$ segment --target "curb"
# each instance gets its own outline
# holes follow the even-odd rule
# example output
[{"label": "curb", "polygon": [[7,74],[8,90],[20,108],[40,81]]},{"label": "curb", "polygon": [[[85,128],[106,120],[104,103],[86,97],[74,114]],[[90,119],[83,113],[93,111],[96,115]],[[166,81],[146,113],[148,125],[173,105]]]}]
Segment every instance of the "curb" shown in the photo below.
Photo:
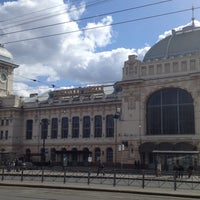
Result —
[{"label": "curb", "polygon": [[124,193],[135,194],[148,195],[152,195],[167,196],[172,197],[191,198],[200,199],[200,193],[198,194],[195,193],[191,194],[191,192],[195,192],[193,190],[188,192],[190,192],[190,194],[186,193],[187,191],[163,191],[158,188],[152,188],[158,191],[153,191],[151,187],[150,189],[152,190],[134,188],[128,189],[115,186],[116,187],[110,188],[103,186],[99,187],[88,185],[89,186],[83,185],[62,185],[44,184],[40,184],[42,183],[35,185],[37,184],[23,183],[12,183],[0,182],[0,186],[6,186],[25,187],[33,188],[60,189],[80,190],[89,191],[108,192]]}]

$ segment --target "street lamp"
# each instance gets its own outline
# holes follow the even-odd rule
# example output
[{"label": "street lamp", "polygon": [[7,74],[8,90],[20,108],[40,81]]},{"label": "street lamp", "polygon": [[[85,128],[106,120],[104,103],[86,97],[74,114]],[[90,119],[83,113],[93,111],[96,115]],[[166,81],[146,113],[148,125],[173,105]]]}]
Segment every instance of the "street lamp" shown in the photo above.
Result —
[{"label": "street lamp", "polygon": [[117,133],[118,135],[117,128],[117,120],[120,119],[120,111],[121,111],[120,107],[117,107],[116,105],[116,111],[113,117],[115,120],[115,156],[114,165],[116,169],[117,161]]},{"label": "street lamp", "polygon": [[48,132],[48,123],[49,125],[48,119],[42,119],[40,123],[41,125],[41,131],[42,147],[42,159],[43,165],[45,164],[46,160],[46,142],[45,142],[47,138]]}]

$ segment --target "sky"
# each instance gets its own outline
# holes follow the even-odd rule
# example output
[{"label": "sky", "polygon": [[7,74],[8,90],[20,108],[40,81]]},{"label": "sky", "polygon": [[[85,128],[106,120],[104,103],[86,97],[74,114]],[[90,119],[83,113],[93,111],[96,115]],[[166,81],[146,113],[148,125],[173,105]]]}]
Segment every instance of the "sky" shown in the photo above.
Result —
[{"label": "sky", "polygon": [[200,15],[200,0],[93,0],[14,0],[0,0],[0,43],[12,53],[14,59],[14,63],[20,66],[14,70],[14,81],[13,90],[14,94],[24,97],[28,97],[32,93],[42,93],[49,90],[54,90],[77,87],[84,87],[94,85],[99,85],[112,84],[118,81],[122,80],[122,71],[124,63],[130,54],[136,54],[141,61],[145,54],[156,42],[170,34],[172,29],[178,29],[191,23],[192,16],[192,7],[194,7],[195,24],[199,27]]}]

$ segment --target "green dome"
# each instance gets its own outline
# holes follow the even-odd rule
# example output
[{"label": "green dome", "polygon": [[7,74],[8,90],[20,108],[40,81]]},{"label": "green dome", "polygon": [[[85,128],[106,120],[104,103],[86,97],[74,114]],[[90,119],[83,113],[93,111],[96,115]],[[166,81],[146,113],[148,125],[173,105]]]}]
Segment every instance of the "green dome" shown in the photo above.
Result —
[{"label": "green dome", "polygon": [[168,36],[154,45],[149,50],[146,54],[143,60],[144,62],[149,60],[167,58],[174,56],[176,56],[190,54],[200,51],[200,27],[189,26],[184,28],[180,31],[172,31],[172,35]]}]

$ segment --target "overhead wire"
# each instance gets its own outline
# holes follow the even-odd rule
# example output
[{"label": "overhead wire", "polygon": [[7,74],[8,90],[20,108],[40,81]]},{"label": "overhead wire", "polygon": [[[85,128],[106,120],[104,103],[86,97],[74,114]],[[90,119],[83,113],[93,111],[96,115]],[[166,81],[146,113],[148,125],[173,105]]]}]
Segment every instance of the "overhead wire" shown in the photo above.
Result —
[{"label": "overhead wire", "polygon": [[[84,28],[76,30],[66,32],[51,34],[40,36],[29,38],[19,40],[15,40],[11,41],[2,42],[3,46],[5,44],[9,44],[21,42],[28,41],[32,40],[45,38],[57,36],[69,34],[74,33],[86,31],[95,29],[104,28],[106,27],[120,25],[134,22],[139,21],[155,18],[161,17],[169,15],[172,15],[185,12],[191,11],[191,9],[183,9],[181,10],[180,10],[164,13],[150,16],[139,18],[118,22],[107,24],[102,25],[88,28]],[[196,7],[195,9],[200,9],[200,7]]]},{"label": "overhead wire", "polygon": [[[40,10],[38,10],[31,12],[15,16],[16,17],[7,18],[4,20],[0,20],[0,22],[7,22],[5,23],[9,22],[9,24],[12,20],[16,20],[18,18],[22,18],[22,17],[31,15],[36,13],[43,12],[47,10],[56,9],[54,8],[60,7],[64,5],[67,5],[65,4],[57,4],[55,5],[50,7],[44,8]],[[73,3],[79,1],[81,0],[73,0]]]},{"label": "overhead wire", "polygon": [[63,6],[63,4],[58,4],[60,5],[55,5],[51,7],[46,8],[39,10],[31,12],[25,14],[19,15],[16,16],[11,18],[7,18],[3,20],[0,20],[1,23],[4,22],[2,23],[7,22],[5,23],[9,22],[10,23],[12,21],[17,19],[18,18],[22,18],[22,17],[31,15],[36,13],[41,12],[52,9],[56,9],[55,8]]},{"label": "overhead wire", "polygon": [[[76,32],[81,31],[85,31],[93,29],[100,28],[108,26],[118,25],[121,24],[128,23],[136,21],[148,19],[156,17],[166,16],[167,15],[174,14],[182,12],[190,11],[192,9],[183,9],[185,10],[180,10],[172,12],[159,14],[159,15],[148,16],[146,17],[140,18],[129,20],[124,21],[110,24],[109,25],[105,25],[97,27],[95,27],[87,29],[83,29],[75,31],[63,33],[59,33],[61,34],[64,34]],[[50,37],[55,35],[47,35],[49,36],[45,36],[34,38],[30,38],[27,40],[37,39],[45,37]],[[42,82],[35,79],[29,79],[35,82],[39,82],[43,83]],[[14,41],[10,41],[12,42],[3,43],[5,44],[14,43]],[[28,41],[26,40],[21,40],[19,41],[16,42],[24,41]],[[195,9],[199,9],[200,7],[196,7]],[[118,12],[119,11],[114,11],[113,13],[114,15],[114,12]],[[52,84],[53,87],[56,85]],[[95,17],[97,17],[96,15]],[[58,35],[57,33],[56,35]]]},{"label": "overhead wire", "polygon": [[139,6],[123,9],[110,12],[100,14],[82,18],[76,20],[72,20],[63,22],[57,23],[46,25],[41,26],[37,27],[30,28],[16,31],[9,32],[1,34],[0,35],[1,36],[12,34],[28,31],[39,29],[55,26],[64,24],[72,22],[77,22],[90,19],[92,18],[101,17],[105,16],[110,15],[116,14],[129,11],[142,8],[151,6],[171,1],[173,0],[163,0],[165,1],[161,1],[154,3],[147,4]]},{"label": "overhead wire", "polygon": [[[64,9],[64,12],[55,14],[49,13],[51,14],[44,14],[40,16],[36,16],[33,18],[33,17],[29,18],[32,20],[28,21],[25,21],[26,19],[23,20],[24,22],[17,24],[12,25],[5,27],[3,27],[4,30],[12,28],[23,25],[28,24],[35,22],[36,22],[48,19],[54,17],[68,13],[70,13],[80,9],[85,6],[83,5],[79,6],[78,8],[74,8],[72,9],[67,12],[66,13],[66,9]],[[86,5],[86,7],[89,7],[97,5],[108,1],[109,0],[102,0],[100,1],[95,1],[91,3]],[[33,19],[36,18],[37,17],[43,17],[41,18],[37,19]],[[58,12],[57,10],[56,12]],[[21,21],[23,21],[21,20],[19,20]]]},{"label": "overhead wire", "polygon": [[15,76],[17,76],[31,81],[41,83],[48,86],[52,88],[55,88],[56,86],[54,83],[50,83],[48,84],[45,82],[32,78],[27,77],[20,75],[15,74]]}]

